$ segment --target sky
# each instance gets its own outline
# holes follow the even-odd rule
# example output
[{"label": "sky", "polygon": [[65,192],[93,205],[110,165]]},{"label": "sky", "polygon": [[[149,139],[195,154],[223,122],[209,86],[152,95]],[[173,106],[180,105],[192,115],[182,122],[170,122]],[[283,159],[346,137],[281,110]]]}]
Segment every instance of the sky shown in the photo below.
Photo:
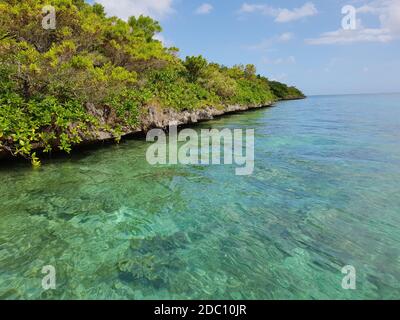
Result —
[{"label": "sky", "polygon": [[158,36],[167,46],[179,47],[181,58],[191,55],[202,55],[211,61],[230,66],[237,64],[255,64],[259,73],[271,79],[297,86],[308,95],[400,92],[400,0],[208,0],[96,0],[105,6],[107,14],[125,19],[132,15],[144,14],[160,21],[164,31]]}]

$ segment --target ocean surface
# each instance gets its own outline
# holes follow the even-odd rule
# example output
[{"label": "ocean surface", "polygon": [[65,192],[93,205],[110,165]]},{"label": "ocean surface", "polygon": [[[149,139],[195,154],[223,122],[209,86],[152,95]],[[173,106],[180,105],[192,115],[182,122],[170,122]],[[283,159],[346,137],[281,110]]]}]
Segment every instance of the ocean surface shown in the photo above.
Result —
[{"label": "ocean surface", "polygon": [[[226,116],[195,126],[196,130],[211,128],[255,128],[255,170],[251,176],[235,176],[235,165],[206,166],[182,165],[149,166],[144,156],[150,144],[141,139],[131,139],[116,145],[76,152],[72,155],[48,160],[37,170],[22,162],[13,165],[0,163],[0,299],[327,299],[400,299],[400,95],[386,95],[320,96],[302,100],[277,103],[275,107]],[[42,267],[52,264],[56,271],[56,290],[42,289]],[[356,290],[342,289],[342,267],[352,265],[356,271]]]}]

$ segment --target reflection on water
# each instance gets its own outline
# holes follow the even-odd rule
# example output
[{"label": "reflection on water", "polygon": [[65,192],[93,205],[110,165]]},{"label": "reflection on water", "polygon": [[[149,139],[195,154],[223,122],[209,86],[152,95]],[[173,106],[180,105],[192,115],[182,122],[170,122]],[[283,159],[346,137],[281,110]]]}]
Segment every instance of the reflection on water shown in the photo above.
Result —
[{"label": "reflection on water", "polygon": [[[400,154],[400,95],[383,96],[312,97],[306,100],[280,103],[278,107],[229,116],[205,123],[195,128],[254,128],[256,135],[256,159],[254,175],[237,177],[233,166],[150,166],[145,162],[146,142],[137,140],[128,141],[118,146],[86,151],[78,156],[49,161],[39,170],[34,170],[23,164],[2,167],[0,175],[0,298],[149,299],[295,299],[400,298]],[[357,268],[357,291],[348,291],[341,289],[341,268],[351,264]],[[45,292],[41,286],[41,268],[46,265],[55,265],[57,273],[57,290]]]}]

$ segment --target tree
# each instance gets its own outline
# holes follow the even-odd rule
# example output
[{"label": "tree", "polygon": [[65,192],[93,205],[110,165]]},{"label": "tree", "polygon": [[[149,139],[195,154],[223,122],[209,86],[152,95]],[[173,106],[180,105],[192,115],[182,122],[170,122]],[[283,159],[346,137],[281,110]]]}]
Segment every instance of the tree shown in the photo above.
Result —
[{"label": "tree", "polygon": [[251,64],[247,64],[245,67],[244,71],[246,78],[251,78],[256,75],[257,70],[256,69],[255,65]]},{"label": "tree", "polygon": [[200,76],[207,66],[208,64],[206,59],[204,59],[201,55],[196,57],[195,56],[187,57],[184,63],[185,66],[188,73],[188,77],[191,82],[196,82]]},{"label": "tree", "polygon": [[244,66],[242,65],[234,65],[233,67],[228,69],[227,72],[229,76],[235,79],[238,79],[243,78],[244,74]]},{"label": "tree", "polygon": [[95,3],[94,2],[92,9],[94,13],[103,18],[106,17],[105,9],[101,4]]},{"label": "tree", "polygon": [[162,32],[162,28],[158,22],[149,17],[144,16],[140,15],[139,19],[134,16],[130,17],[128,21],[128,23],[132,29],[133,33],[142,33],[146,39],[147,43],[148,42],[152,41],[154,36],[158,33]]}]

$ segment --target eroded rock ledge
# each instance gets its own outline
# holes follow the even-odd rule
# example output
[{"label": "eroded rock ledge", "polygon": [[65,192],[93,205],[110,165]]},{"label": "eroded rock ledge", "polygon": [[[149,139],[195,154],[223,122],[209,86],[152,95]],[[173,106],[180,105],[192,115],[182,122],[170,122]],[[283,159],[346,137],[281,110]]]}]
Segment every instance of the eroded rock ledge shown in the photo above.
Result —
[{"label": "eroded rock ledge", "polygon": [[[214,119],[214,117],[221,116],[227,114],[232,113],[270,106],[272,106],[273,101],[259,105],[240,106],[242,105],[232,105],[221,108],[208,107],[190,111],[182,111],[180,112],[173,109],[167,109],[151,106],[147,108],[147,112],[140,117],[140,126],[136,127],[123,127],[123,135],[126,135],[143,132],[145,133],[154,128],[159,128],[164,129],[171,125],[182,125],[191,124]],[[115,137],[110,132],[100,131],[94,134],[93,136],[85,137],[84,140],[87,143],[112,139]],[[100,118],[103,123],[111,123],[113,116],[107,111],[92,110],[91,113],[97,117]]]},{"label": "eroded rock ledge", "polygon": [[[238,105],[231,105],[219,108],[209,107],[188,111],[179,111],[172,109],[166,109],[154,106],[147,107],[146,112],[142,114],[139,120],[140,124],[136,127],[132,127],[126,126],[122,128],[122,136],[125,136],[137,133],[145,133],[154,128],[159,128],[163,129],[167,128],[171,125],[186,125],[214,119],[214,117],[221,116],[227,114],[259,108],[271,106],[274,101],[258,105],[250,105],[246,106]],[[118,120],[114,111],[106,107],[100,108],[90,104],[86,106],[87,112],[99,119],[100,124],[113,126]],[[79,145],[95,144],[116,138],[111,132],[94,129],[88,134],[82,135],[82,141]],[[12,158],[11,154],[5,150],[0,150],[0,159],[5,158]],[[32,149],[39,150],[44,147],[39,144],[35,144]]]}]

